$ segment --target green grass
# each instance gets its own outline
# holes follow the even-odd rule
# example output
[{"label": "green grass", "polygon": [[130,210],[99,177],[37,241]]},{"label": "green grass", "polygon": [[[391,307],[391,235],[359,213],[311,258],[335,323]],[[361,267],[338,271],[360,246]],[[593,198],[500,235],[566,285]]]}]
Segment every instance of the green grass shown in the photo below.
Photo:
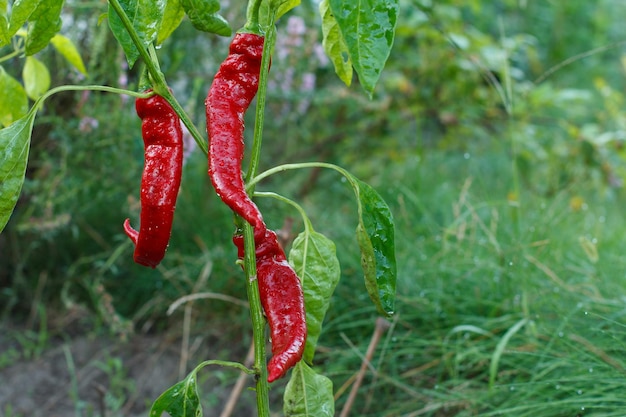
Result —
[{"label": "green grass", "polygon": [[[449,152],[432,152],[419,162],[393,168],[378,177],[380,184],[397,184],[380,188],[396,216],[399,275],[397,315],[391,319],[392,327],[378,347],[372,365],[378,374],[370,372],[368,384],[361,389],[355,413],[374,416],[622,416],[626,401],[620,393],[626,380],[626,326],[624,305],[626,282],[621,244],[624,228],[621,210],[624,196],[603,197],[601,191],[586,184],[577,184],[548,199],[522,188],[515,192],[510,159],[505,152],[476,148],[471,157]],[[356,259],[340,255],[344,274],[320,342],[326,349],[318,357],[320,371],[331,374],[337,389],[357,371],[373,328],[375,312],[359,292],[363,291]],[[351,231],[347,229],[339,241],[349,242]],[[345,394],[337,401],[337,409],[341,409]],[[393,181],[400,172],[404,181]]]}]

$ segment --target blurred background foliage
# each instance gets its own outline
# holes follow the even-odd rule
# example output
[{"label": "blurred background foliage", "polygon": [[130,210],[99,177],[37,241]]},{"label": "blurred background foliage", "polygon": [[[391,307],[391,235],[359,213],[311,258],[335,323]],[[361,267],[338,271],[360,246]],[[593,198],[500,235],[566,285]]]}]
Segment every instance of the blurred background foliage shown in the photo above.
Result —
[{"label": "blurred background foliage", "polygon": [[[394,49],[371,102],[357,85],[345,88],[322,52],[316,2],[307,0],[278,22],[278,42],[272,65],[263,148],[262,170],[282,163],[318,160],[339,164],[378,189],[390,205],[397,221],[399,310],[377,362],[379,374],[368,379],[362,415],[495,415],[572,416],[593,406],[609,415],[623,401],[614,393],[623,382],[624,360],[612,355],[624,345],[625,262],[622,258],[626,123],[624,100],[626,60],[626,8],[620,0],[542,2],[523,0],[402,0]],[[191,292],[211,291],[243,299],[245,291],[231,242],[232,218],[214,194],[206,175],[206,160],[190,143],[169,251],[161,266],[152,271],[132,263],[132,246],[120,226],[126,217],[136,218],[143,156],[139,121],[128,98],[93,92],[61,94],[52,98],[37,118],[25,187],[17,209],[0,239],[0,307],[3,318],[36,320],[42,308],[51,316],[81,305],[93,311],[99,324],[114,331],[166,329],[165,311],[170,303]],[[309,170],[279,174],[259,186],[298,200],[308,211],[317,230],[336,241],[343,277],[333,301],[318,360],[340,388],[361,362],[346,338],[362,351],[373,326],[374,311],[364,291],[354,233],[356,209],[347,186],[332,172]],[[53,85],[72,83],[108,84],[136,89],[138,68],[129,69],[105,24],[98,24],[106,2],[66,1],[63,31],[79,44],[91,76],[81,80],[48,48],[39,55],[52,67]],[[200,127],[204,129],[203,100],[213,75],[227,52],[228,39],[200,34],[186,21],[159,50],[160,63],[173,90]],[[211,320],[235,315],[223,331],[239,332],[248,328],[247,316],[239,306],[215,301],[195,305],[195,330],[201,334]],[[258,201],[270,226],[295,235],[302,227],[296,213],[273,200]],[[488,387],[498,340],[519,322],[522,336],[499,362],[498,385]],[[235,1],[223,10],[234,29],[244,24],[243,12]],[[369,401],[379,394],[391,399],[392,405]],[[21,64],[17,59],[5,66],[18,72]],[[208,264],[211,276],[197,283]],[[589,381],[602,377],[603,387]],[[562,412],[544,405],[552,401]]]}]

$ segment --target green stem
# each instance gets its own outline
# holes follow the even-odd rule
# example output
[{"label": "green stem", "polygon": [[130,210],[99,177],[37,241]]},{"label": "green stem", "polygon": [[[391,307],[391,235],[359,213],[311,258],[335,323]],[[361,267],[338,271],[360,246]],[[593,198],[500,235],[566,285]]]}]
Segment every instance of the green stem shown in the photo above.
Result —
[{"label": "green stem", "polygon": [[[254,233],[252,226],[244,221],[244,269],[247,280],[247,293],[250,307],[253,330],[254,350],[255,363],[254,367],[257,372],[256,387],[257,409],[258,417],[269,417],[270,413],[269,404],[269,384],[267,380],[267,371],[265,347],[265,331],[266,323],[263,313],[256,276],[256,263]],[[255,176],[259,165],[267,87],[267,77],[269,70],[271,55],[275,41],[274,13],[271,18],[270,25],[264,44],[258,88],[251,160],[246,179],[250,179]],[[261,1],[256,0],[253,6],[253,15],[257,16],[256,25],[258,27],[258,10]],[[249,30],[248,23],[244,29]],[[252,194],[253,190],[247,191]]]},{"label": "green stem", "polygon": [[172,107],[188,130],[204,154],[208,154],[208,147],[206,139],[197,129],[180,104],[169,90],[164,75],[159,67],[153,45],[150,45],[150,51],[145,48],[132,23],[121,6],[118,0],[108,0],[110,5],[118,15],[128,33],[143,59],[154,85],[154,89],[160,95],[165,98]]},{"label": "green stem", "polygon": [[256,261],[255,250],[254,232],[252,227],[249,223],[245,222],[243,230],[244,232],[244,270],[246,278],[246,285],[247,295],[250,306],[254,345],[254,368],[256,372],[256,394],[258,417],[269,417],[269,384],[267,380],[268,375],[266,363],[265,340],[265,332],[266,322],[263,313],[257,281]]},{"label": "green stem", "polygon": [[190,374],[195,375],[198,371],[207,366],[215,365],[225,367],[231,367],[239,370],[247,374],[255,374],[254,370],[249,369],[240,363],[236,362],[220,360],[206,360],[197,365]]},{"label": "green stem", "polygon": [[262,30],[261,29],[259,19],[259,13],[262,0],[254,0],[249,2],[246,15],[247,20],[245,25],[241,31],[253,33],[261,35]]},{"label": "green stem", "polygon": [[207,138],[200,133],[183,108],[168,88],[163,90],[161,95],[165,98],[179,117],[182,123],[185,125],[199,147],[205,155],[208,155],[208,147]]},{"label": "green stem", "polygon": [[276,193],[272,192],[255,192],[254,195],[256,197],[269,198],[273,198],[280,201],[290,205],[296,209],[299,213],[302,219],[305,229],[305,233],[310,234],[312,230],[312,225],[309,218],[306,213],[303,207],[294,201],[286,197]]},{"label": "green stem", "polygon": [[33,107],[37,107],[45,101],[49,97],[57,93],[67,91],[100,91],[113,93],[117,94],[128,95],[139,98],[144,98],[149,97],[149,94],[133,92],[129,90],[106,86],[98,85],[66,85],[53,88],[49,90],[40,97],[38,98]]},{"label": "green stem", "polygon": [[248,190],[251,190],[257,183],[274,174],[285,171],[306,168],[326,168],[334,170],[343,175],[346,179],[352,183],[354,183],[354,177],[348,171],[343,168],[333,164],[321,162],[307,162],[303,163],[297,163],[285,164],[277,166],[265,171],[251,179],[247,184]]},{"label": "green stem", "polygon": [[11,59],[23,53],[23,50],[14,50],[14,51],[2,57],[0,57],[0,63]]},{"label": "green stem", "polygon": [[[264,44],[257,97],[254,132],[253,137],[253,143],[249,168],[246,177],[246,181],[251,180],[256,175],[259,165],[262,142],[267,88],[269,70],[271,59],[271,51],[273,50],[276,38],[276,31],[274,23],[275,13],[270,17],[270,23]],[[248,187],[248,191],[251,195],[254,191],[254,186]]]},{"label": "green stem", "polygon": [[144,45],[130,20],[118,0],[108,0],[110,5],[118,15],[121,21],[138,50],[139,54],[143,59],[153,80],[162,84],[165,85],[165,81],[164,76],[155,63],[151,61],[150,55]]}]

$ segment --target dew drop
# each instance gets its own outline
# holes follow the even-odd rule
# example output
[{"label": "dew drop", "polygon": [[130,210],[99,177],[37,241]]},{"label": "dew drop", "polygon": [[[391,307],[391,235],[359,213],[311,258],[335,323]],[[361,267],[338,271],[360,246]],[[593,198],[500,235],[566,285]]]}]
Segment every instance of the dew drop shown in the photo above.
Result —
[{"label": "dew drop", "polygon": [[469,158],[470,160],[470,155],[469,153],[465,153],[464,155],[464,159],[468,160]]},{"label": "dew drop", "polygon": [[583,394],[583,390],[580,389],[576,391],[578,395],[582,395]]}]

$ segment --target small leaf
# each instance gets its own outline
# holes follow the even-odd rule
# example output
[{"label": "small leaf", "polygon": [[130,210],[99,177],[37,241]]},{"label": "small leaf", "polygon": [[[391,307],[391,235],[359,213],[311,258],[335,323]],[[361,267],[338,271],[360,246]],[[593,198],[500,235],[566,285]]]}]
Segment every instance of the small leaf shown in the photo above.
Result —
[{"label": "small leaf", "polygon": [[334,402],[332,381],[326,377],[318,374],[305,363],[301,361],[294,367],[291,377],[285,389],[283,410],[285,417],[330,417],[334,416]]},{"label": "small leaf", "polygon": [[348,49],[351,60],[360,82],[365,91],[371,96],[385,64],[389,56],[394,39],[399,6],[398,0],[356,0],[352,1],[338,0],[329,0],[330,9],[338,24]]},{"label": "small leaf", "polygon": [[294,240],[289,256],[289,260],[302,281],[305,303],[307,331],[307,339],[304,354],[304,358],[308,363],[312,363],[318,339],[320,335],[324,318],[329,307],[331,297],[340,279],[340,266],[337,258],[335,245],[331,240],[309,228],[309,232],[305,231]]},{"label": "small leaf", "polygon": [[357,191],[359,208],[359,223],[357,227],[357,239],[361,252],[361,261],[364,272],[366,288],[370,297],[381,314],[388,316],[394,313],[397,274],[395,256],[394,225],[392,215],[386,203],[374,189],[367,184],[353,177],[354,184],[358,187]]},{"label": "small leaf", "polygon": [[32,111],[22,118],[16,121],[8,127],[0,130],[0,234],[8,222],[18,200],[24,181],[29,151],[31,137],[34,119],[36,112]]},{"label": "small leaf", "polygon": [[199,398],[196,380],[196,373],[192,372],[184,379],[171,387],[158,397],[156,401],[152,405],[149,416],[152,417],[160,417],[165,411],[172,417],[196,417],[202,415],[202,410]]},{"label": "small leaf", "polygon": [[270,7],[277,10],[276,15],[276,20],[282,16],[289,11],[301,4],[301,0],[270,0]]},{"label": "small leaf", "polygon": [[198,30],[209,33],[213,33],[223,36],[230,36],[232,31],[227,21],[222,16],[217,13],[220,8],[219,0],[182,0],[182,5],[193,26]]},{"label": "small leaf", "polygon": [[329,7],[329,0],[322,0],[319,6],[320,14],[322,18],[322,29],[323,37],[322,44],[327,55],[333,64],[336,73],[341,80],[348,86],[351,84],[353,71],[351,62],[347,47],[336,20],[333,15]]},{"label": "small leaf", "polygon": [[157,34],[156,44],[159,45],[173,33],[173,32],[180,24],[185,15],[185,12],[181,0],[167,0],[163,18]]},{"label": "small leaf", "polygon": [[38,99],[42,95],[49,89],[51,81],[49,71],[45,64],[31,56],[26,58],[22,76],[26,93],[28,97],[34,100]]},{"label": "small leaf", "polygon": [[64,0],[42,0],[37,7],[29,17],[29,22],[28,31],[25,44],[25,54],[30,57],[47,46],[54,35],[61,29],[62,23],[60,18]]},{"label": "small leaf", "polygon": [[42,0],[16,0],[12,6],[8,32],[9,36],[15,35],[19,29],[23,26],[31,15],[38,7]]},{"label": "small leaf", "polygon": [[28,110],[28,99],[25,91],[22,85],[14,78],[7,73],[5,71],[1,66],[0,68],[0,123],[4,126],[8,126],[12,123],[26,114]]},{"label": "small leaf", "polygon": [[[157,38],[157,31],[160,26],[164,15],[165,5],[165,0],[120,0],[119,2],[140,40],[141,46],[144,49]],[[109,25],[115,37],[122,47],[125,53],[129,67],[133,67],[140,53],[122,22],[122,21],[111,5],[109,5],[108,18],[109,16]]]},{"label": "small leaf", "polygon": [[56,34],[51,40],[51,42],[54,47],[67,61],[81,73],[86,76],[87,72],[83,61],[76,47],[72,41],[68,38],[60,34]]},{"label": "small leaf", "polygon": [[9,44],[11,36],[9,35],[8,26],[7,4],[7,0],[0,0],[0,47]]}]

